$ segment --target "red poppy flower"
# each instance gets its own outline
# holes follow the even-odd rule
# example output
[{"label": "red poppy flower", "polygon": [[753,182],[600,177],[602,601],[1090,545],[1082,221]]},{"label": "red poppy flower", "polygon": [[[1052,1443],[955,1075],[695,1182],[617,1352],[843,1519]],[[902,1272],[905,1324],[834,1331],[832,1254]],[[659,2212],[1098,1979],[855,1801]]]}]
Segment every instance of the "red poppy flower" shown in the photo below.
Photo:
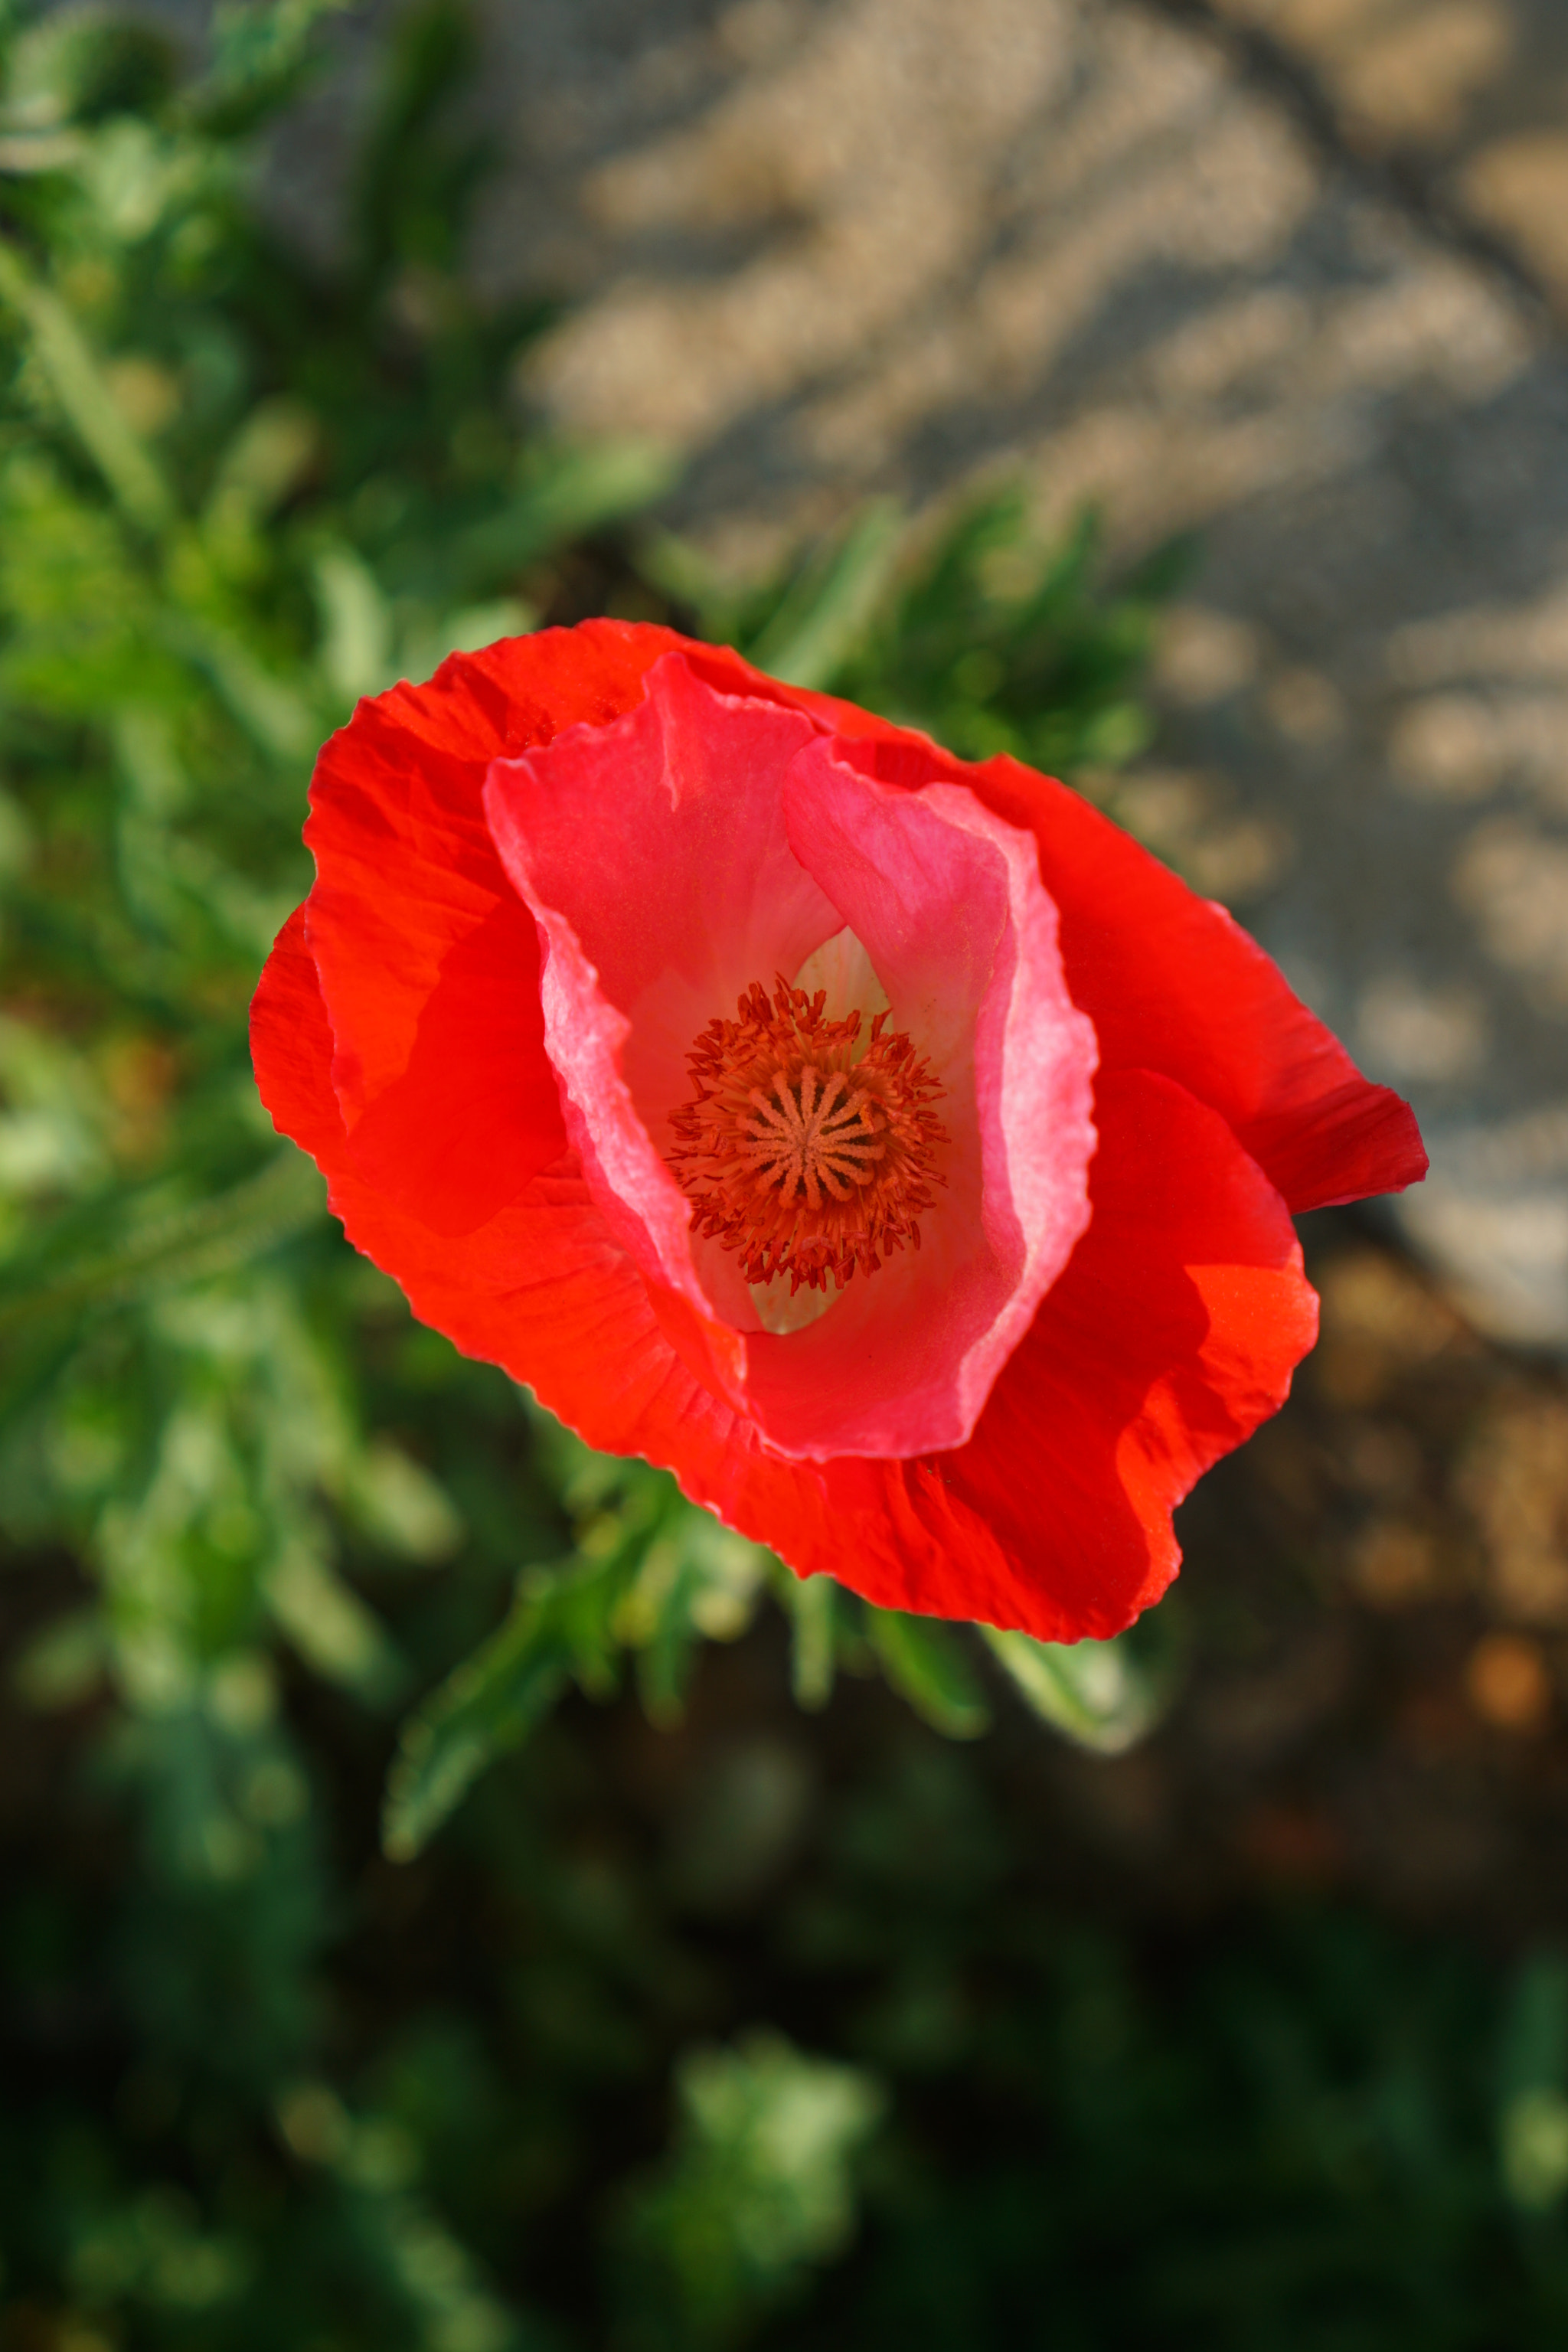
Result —
[{"label": "red poppy flower", "polygon": [[470,1354],[500,1363],[593,1444],[668,1466],[688,1494],[807,1574],[826,1570],[874,1601],[1065,1639],[1114,1633],[1164,1590],[1179,1563],[1170,1512],[1202,1472],[1279,1406],[1317,1325],[1289,1213],[1405,1185],[1426,1165],[1408,1108],[1365,1080],[1248,938],[1072,792],[1005,757],[973,765],[858,709],[766,679],[733,653],[607,620],[504,642],[362,705],[320,758],[308,830],[319,879],[279,938],[252,1008],[255,1067],[275,1122],[318,1160],[350,1239],[400,1282],[416,1313]]}]

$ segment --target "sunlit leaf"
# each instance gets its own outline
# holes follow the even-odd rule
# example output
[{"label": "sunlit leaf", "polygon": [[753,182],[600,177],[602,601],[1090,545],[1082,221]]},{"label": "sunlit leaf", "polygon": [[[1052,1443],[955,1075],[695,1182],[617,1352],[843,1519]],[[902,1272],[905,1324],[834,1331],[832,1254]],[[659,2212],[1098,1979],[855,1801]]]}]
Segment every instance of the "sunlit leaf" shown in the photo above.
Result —
[{"label": "sunlit leaf", "polygon": [[801,1579],[785,1568],[776,1581],[791,1626],[791,1686],[797,1704],[812,1712],[825,1707],[832,1695],[837,1672],[838,1590],[827,1575]]},{"label": "sunlit leaf", "polygon": [[866,2072],[803,2053],[776,2032],[758,2028],[730,2047],[699,2047],[685,2053],[675,2074],[679,2116],[674,2146],[659,2169],[637,2185],[621,2220],[620,2244],[633,2268],[638,2303],[647,2315],[671,2328],[670,2339],[704,2347],[734,2343],[751,2333],[803,2265],[827,2261],[849,2242],[856,2222],[854,2160],[888,2104],[881,2085]]},{"label": "sunlit leaf", "polygon": [[346,704],[363,695],[377,693],[390,682],[393,629],[392,612],[371,570],[354,550],[341,543],[322,546],[314,559],[314,583],[321,614],[321,665],[336,695]]},{"label": "sunlit leaf", "polygon": [[670,451],[657,444],[623,439],[596,445],[552,444],[529,454],[518,488],[494,513],[457,536],[453,556],[465,572],[477,576],[500,571],[519,571],[563,544],[642,509],[671,486],[679,468]]},{"label": "sunlit leaf", "polygon": [[374,1705],[395,1695],[407,1672],[381,1620],[324,1559],[303,1542],[296,1542],[287,1549],[263,1580],[266,1601],[274,1618],[306,1661],[329,1680],[342,1684]]},{"label": "sunlit leaf", "polygon": [[1120,1754],[1152,1730],[1167,1704],[1171,1687],[1169,1662],[1141,1657],[1131,1637],[1063,1644],[1040,1643],[1026,1633],[981,1626],[978,1631],[1035,1713],[1077,1744],[1104,1754]]},{"label": "sunlit leaf", "polygon": [[377,1440],[355,1458],[350,1469],[346,1504],[357,1524],[368,1537],[395,1554],[420,1562],[433,1562],[450,1557],[462,1544],[464,1525],[452,1502],[427,1470],[390,1441]]},{"label": "sunlit leaf", "polygon": [[824,688],[840,675],[859,646],[891,576],[901,536],[902,516],[892,500],[869,501],[856,516],[839,544],[795,583],[748,651],[759,667],[797,686]]}]

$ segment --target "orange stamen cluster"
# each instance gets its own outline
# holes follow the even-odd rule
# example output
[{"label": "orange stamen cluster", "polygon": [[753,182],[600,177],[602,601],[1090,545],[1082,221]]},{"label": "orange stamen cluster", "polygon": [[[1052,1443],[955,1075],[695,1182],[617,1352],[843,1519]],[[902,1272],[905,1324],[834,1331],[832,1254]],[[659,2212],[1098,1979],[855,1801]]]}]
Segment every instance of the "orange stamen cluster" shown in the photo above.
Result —
[{"label": "orange stamen cluster", "polygon": [[739,1021],[712,1020],[688,1056],[696,1093],[670,1119],[679,1142],[668,1160],[692,1206],[696,1230],[740,1254],[747,1281],[757,1285],[788,1273],[792,1289],[843,1287],[858,1266],[868,1276],[889,1251],[920,1244],[919,1213],[933,1206],[934,1153],[949,1138],[930,1106],[944,1091],[905,1034],[884,1035],[887,1012],[876,1014],[863,1047],[859,1011],[836,1022],[825,1018],[826,991],[809,996],[780,977],[772,1001],[758,982],[738,1001]]}]

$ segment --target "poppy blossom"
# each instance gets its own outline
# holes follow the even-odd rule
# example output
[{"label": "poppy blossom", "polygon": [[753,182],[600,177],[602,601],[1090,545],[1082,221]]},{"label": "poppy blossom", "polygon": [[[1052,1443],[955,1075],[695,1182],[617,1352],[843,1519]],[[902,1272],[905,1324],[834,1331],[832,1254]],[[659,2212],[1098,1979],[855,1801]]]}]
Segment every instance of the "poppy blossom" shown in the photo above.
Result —
[{"label": "poppy blossom", "polygon": [[307,831],[319,878],[276,942],[252,1007],[255,1069],[276,1125],[317,1159],[350,1240],[401,1284],[416,1315],[525,1384],[594,1445],[669,1467],[688,1494],[806,1575],[825,1570],[878,1604],[980,1621],[1055,1640],[1113,1634],[1165,1590],[1179,1562],[1170,1514],[1201,1473],[1279,1406],[1317,1326],[1290,1213],[1405,1186],[1426,1165],[1408,1107],[1363,1077],[1254,942],[1075,793],[1004,756],[973,765],[859,709],[768,679],[734,655],[652,626],[601,621],[506,641],[362,704],[319,759]]}]

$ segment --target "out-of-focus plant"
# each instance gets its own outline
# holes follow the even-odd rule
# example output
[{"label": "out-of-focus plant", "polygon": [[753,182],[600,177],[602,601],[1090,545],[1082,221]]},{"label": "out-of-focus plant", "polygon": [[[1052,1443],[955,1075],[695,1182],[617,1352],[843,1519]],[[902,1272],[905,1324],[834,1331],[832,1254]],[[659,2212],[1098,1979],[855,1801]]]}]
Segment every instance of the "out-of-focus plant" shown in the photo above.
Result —
[{"label": "out-of-focus plant", "polygon": [[[929,1726],[952,1738],[976,1738],[993,1719],[979,1661],[954,1628],[872,1606],[820,1578],[807,1582],[685,1500],[666,1473],[592,1453],[538,1412],[535,1454],[545,1480],[572,1517],[575,1539],[563,1559],[523,1570],[506,1621],[407,1717],[388,1785],[384,1830],[389,1855],[410,1859],[489,1764],[523,1739],[570,1684],[601,1698],[617,1689],[628,1658],[644,1706],[655,1724],[678,1720],[695,1653],[702,1640],[733,1640],[747,1629],[760,1602],[771,1594],[790,1619],[795,1697],[810,1710],[826,1706],[839,1671],[880,1675]],[[982,1637],[1017,1690],[1039,1716],[1082,1746],[1107,1753],[1132,1745],[1162,1711],[1174,1667],[1170,1635],[1150,1626],[1131,1639],[1062,1646],[982,1628]]]},{"label": "out-of-focus plant", "polygon": [[1169,542],[1110,590],[1103,584],[1100,519],[1088,508],[1061,541],[1041,537],[1022,484],[1006,478],[970,493],[911,530],[892,501],[871,501],[771,579],[735,583],[715,570],[686,541],[658,532],[645,537],[640,556],[647,576],[691,608],[705,634],[732,644],[767,671],[797,685],[839,693],[902,724],[921,728],[966,759],[1006,752],[1058,776],[1118,769],[1149,743],[1152,727],[1139,689],[1162,606],[1190,567],[1193,551],[1184,540]]},{"label": "out-of-focus plant", "polygon": [[[443,107],[469,59],[463,17],[438,4],[405,20],[356,170],[342,262],[321,274],[271,242],[245,205],[245,139],[308,71],[320,6],[219,10],[204,76],[185,81],[153,33],[70,10],[6,32],[0,166],[0,310],[11,364],[0,409],[0,840],[8,969],[0,1029],[0,1518],[17,1542],[65,1538],[97,1576],[100,1599],[44,1636],[26,1670],[35,1692],[80,1693],[105,1672],[139,1707],[187,1706],[231,1654],[277,1635],[374,1706],[417,1681],[344,1561],[459,1559],[466,1513],[432,1474],[430,1399],[369,1396],[362,1368],[388,1292],[333,1244],[306,1162],[271,1142],[247,1076],[242,1014],[261,954],[303,879],[298,829],[310,751],[356,696],[531,621],[552,551],[632,508],[665,478],[645,448],[572,449],[521,431],[505,395],[510,357],[543,312],[478,309],[458,274],[463,209],[484,160]],[[973,1655],[953,1634],[801,1586],[702,1518],[651,1472],[544,1471],[542,1490],[560,1562],[539,1561],[516,1515],[509,1541],[527,1564],[510,1618],[411,1719],[388,1801],[390,1851],[411,1854],[488,1759],[519,1739],[570,1680],[603,1692],[628,1654],[655,1717],[674,1711],[694,1643],[742,1627],[765,1583],[793,1614],[799,1696],[820,1705],[840,1658],[875,1666],[930,1720],[958,1737],[984,1728],[987,1704]],[[1104,759],[1134,740],[1129,683],[1152,610],[1148,587],[1098,600],[1082,535],[1061,558],[1031,548],[1016,505],[995,499],[911,545],[889,510],[869,509],[838,548],[730,613],[709,595],[703,615],[791,674],[845,684],[975,749],[1002,741]],[[1125,1745],[1155,1704],[1134,1647],[1054,1661],[1011,1636],[995,1652],[1032,1705],[1072,1737]],[[447,1398],[486,1379],[430,1341],[418,1360]]]},{"label": "out-of-focus plant", "polygon": [[629,2189],[618,2232],[626,2268],[626,2346],[658,2352],[725,2346],[752,2332],[760,2315],[807,2284],[807,2269],[844,2252],[857,2219],[848,2160],[879,2121],[885,2100],[876,2081],[858,2070],[806,2057],[776,2032],[757,2030],[731,2049],[699,2047],[687,2053],[677,2072],[679,2122],[675,2143],[658,2172]]}]

